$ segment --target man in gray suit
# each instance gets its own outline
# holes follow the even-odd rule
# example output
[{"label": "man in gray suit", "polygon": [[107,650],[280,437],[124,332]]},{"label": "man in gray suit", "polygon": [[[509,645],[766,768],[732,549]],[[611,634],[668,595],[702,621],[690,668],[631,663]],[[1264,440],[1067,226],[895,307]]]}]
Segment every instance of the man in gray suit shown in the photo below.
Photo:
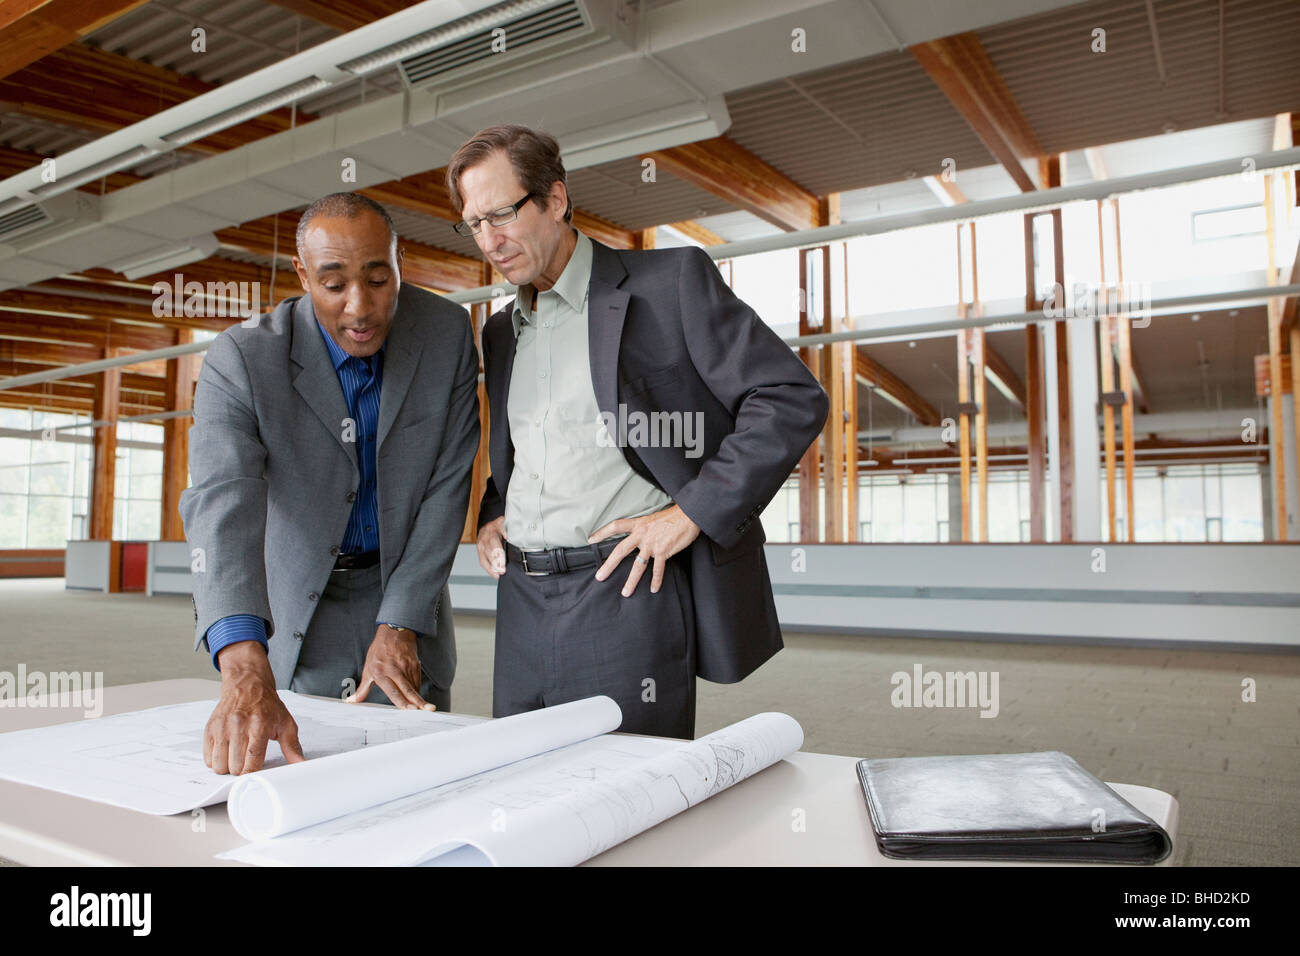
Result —
[{"label": "man in gray suit", "polygon": [[222,676],[222,694],[204,732],[204,761],[219,773],[252,772],[261,768],[268,740],[277,740],[289,761],[303,760],[296,726],[275,689],[397,704],[401,708],[448,709],[456,657],[447,579],[466,516],[473,460],[478,446],[477,355],[466,311],[439,296],[401,282],[402,255],[391,220],[380,205],[355,193],[337,193],[317,201],[301,216],[294,265],[306,295],[285,300],[267,315],[224,331],[209,347],[196,390],[190,442],[191,484],[179,503],[192,553],[197,647],[206,647]]},{"label": "man in gray suit", "polygon": [[624,732],[691,738],[695,730],[695,676],[722,683],[740,681],[783,646],[757,518],[819,433],[827,416],[828,398],[805,366],[755,312],[733,294],[703,250],[618,251],[574,230],[564,168],[555,139],[521,126],[498,126],[477,132],[453,157],[446,173],[452,203],[466,218],[456,226],[518,290],[517,298],[488,320],[481,335],[490,419],[490,476],[479,514],[478,554],[481,565],[498,580],[493,709],[498,717],[603,693],[621,705]]}]

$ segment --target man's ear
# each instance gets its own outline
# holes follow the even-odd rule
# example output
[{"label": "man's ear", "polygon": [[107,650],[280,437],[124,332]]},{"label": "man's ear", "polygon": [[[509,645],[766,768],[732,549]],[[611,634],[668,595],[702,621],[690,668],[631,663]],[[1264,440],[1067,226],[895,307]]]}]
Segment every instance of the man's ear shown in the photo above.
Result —
[{"label": "man's ear", "polygon": [[399,286],[403,279],[404,257],[404,248],[399,244],[396,252],[397,274],[399,281]]},{"label": "man's ear", "polygon": [[291,260],[294,269],[299,279],[304,292],[310,294],[310,290],[307,271],[305,265],[299,257],[293,256]]},{"label": "man's ear", "polygon": [[563,183],[557,180],[552,186],[548,198],[549,210],[556,222],[563,222],[564,214],[568,206],[567,188]]}]

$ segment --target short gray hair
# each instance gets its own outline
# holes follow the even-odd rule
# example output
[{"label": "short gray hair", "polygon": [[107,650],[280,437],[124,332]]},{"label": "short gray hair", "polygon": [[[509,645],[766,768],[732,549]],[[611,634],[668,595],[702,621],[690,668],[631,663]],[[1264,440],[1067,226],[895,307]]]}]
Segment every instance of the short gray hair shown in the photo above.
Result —
[{"label": "short gray hair", "polygon": [[313,219],[319,216],[330,218],[355,218],[367,209],[382,218],[390,237],[390,243],[395,243],[397,239],[396,229],[388,212],[381,204],[366,196],[353,192],[338,192],[321,197],[312,203],[302,214],[299,220],[296,232],[296,245],[298,256],[302,259],[305,235]]}]

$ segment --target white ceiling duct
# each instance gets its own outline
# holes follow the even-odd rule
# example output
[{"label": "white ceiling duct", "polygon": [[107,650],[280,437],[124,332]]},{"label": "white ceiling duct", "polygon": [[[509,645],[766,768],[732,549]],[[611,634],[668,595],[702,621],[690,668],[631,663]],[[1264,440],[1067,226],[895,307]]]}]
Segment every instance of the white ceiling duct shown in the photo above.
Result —
[{"label": "white ceiling duct", "polygon": [[[300,206],[339,189],[359,189],[435,169],[477,128],[513,120],[549,130],[561,143],[567,168],[574,169],[720,135],[731,124],[722,95],[731,89],[893,49],[898,35],[910,43],[940,35],[953,23],[969,28],[1031,13],[1070,0],[991,0],[974,12],[965,2],[946,4],[955,20],[917,22],[907,0],[878,0],[877,6],[894,27],[892,40],[859,0],[772,0],[760,6],[741,0],[678,0],[640,10],[625,0],[427,0],[265,68],[58,157],[59,179],[44,184],[39,167],[0,181],[0,215],[203,136],[312,91],[399,64],[410,86],[226,152],[187,164],[100,197],[98,222],[76,221],[23,234],[0,246],[0,290],[127,258],[163,255],[197,236]],[[810,35],[823,38],[806,53],[788,54],[791,17]],[[504,30],[504,50],[493,50],[494,30]],[[755,36],[776,53],[756,56]],[[345,179],[339,171],[350,166],[356,175]]]}]

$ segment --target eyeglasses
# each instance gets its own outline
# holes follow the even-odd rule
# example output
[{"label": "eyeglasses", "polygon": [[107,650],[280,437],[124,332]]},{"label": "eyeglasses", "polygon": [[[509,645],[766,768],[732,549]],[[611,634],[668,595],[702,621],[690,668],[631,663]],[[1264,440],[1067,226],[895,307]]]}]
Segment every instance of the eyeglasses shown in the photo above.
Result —
[{"label": "eyeglasses", "polygon": [[536,195],[530,192],[514,204],[505,206],[492,211],[485,216],[453,223],[453,229],[460,235],[467,239],[480,232],[482,222],[486,221],[495,228],[501,227],[513,222],[517,219],[519,209]]}]

